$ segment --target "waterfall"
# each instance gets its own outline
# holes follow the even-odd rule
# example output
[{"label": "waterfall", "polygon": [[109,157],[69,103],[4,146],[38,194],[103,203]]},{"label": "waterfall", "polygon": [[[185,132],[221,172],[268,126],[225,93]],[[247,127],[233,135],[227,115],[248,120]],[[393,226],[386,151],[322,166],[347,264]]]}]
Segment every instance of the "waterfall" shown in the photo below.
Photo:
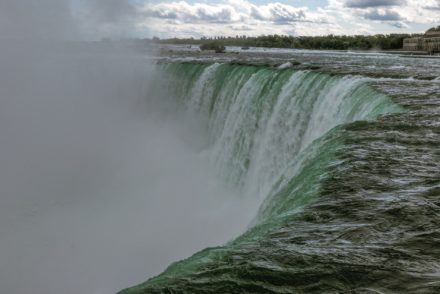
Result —
[{"label": "waterfall", "polygon": [[346,76],[342,77],[309,71],[277,70],[267,68],[214,63],[210,65],[190,64],[168,64],[161,67],[176,81],[172,88],[172,95],[183,99],[187,111],[198,114],[205,119],[209,136],[209,146],[202,153],[214,163],[221,174],[228,182],[239,186],[247,197],[266,198],[281,177],[290,178],[294,175],[288,169],[296,160],[299,154],[313,142],[338,125],[359,120],[372,119],[381,114],[398,110],[397,106],[390,101],[388,97],[373,90],[366,82],[366,78],[354,76]]},{"label": "waterfall", "polygon": [[[187,284],[202,286],[204,281],[215,287],[227,281],[234,285],[242,280],[230,281],[227,273],[232,270],[244,274],[247,270],[233,267],[241,264],[235,257],[259,248],[259,243],[276,230],[282,230],[284,224],[306,205],[318,199],[320,184],[326,177],[326,171],[338,162],[338,152],[344,144],[344,134],[341,130],[341,125],[361,120],[372,120],[385,113],[402,111],[401,107],[395,104],[386,96],[376,91],[367,83],[368,79],[357,76],[340,76],[310,71],[224,64],[169,63],[159,65],[159,69],[167,76],[167,97],[174,97],[176,105],[181,105],[182,111],[197,115],[204,126],[209,140],[201,155],[209,159],[226,182],[238,188],[242,197],[254,197],[262,203],[254,221],[243,235],[221,247],[206,249],[185,260],[173,264],[162,274],[139,286],[126,290],[120,293],[159,293],[165,289],[173,291]],[[232,259],[237,265],[230,265]],[[264,266],[254,265],[259,268]]]}]

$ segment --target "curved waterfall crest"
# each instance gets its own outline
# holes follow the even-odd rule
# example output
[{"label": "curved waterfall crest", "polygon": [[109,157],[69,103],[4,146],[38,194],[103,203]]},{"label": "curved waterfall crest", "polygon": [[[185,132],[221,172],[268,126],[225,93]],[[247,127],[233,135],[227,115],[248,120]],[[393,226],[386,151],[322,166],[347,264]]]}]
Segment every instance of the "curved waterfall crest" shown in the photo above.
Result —
[{"label": "curved waterfall crest", "polygon": [[[249,271],[241,267],[240,256],[248,253],[273,255],[261,250],[261,242],[271,242],[270,233],[281,234],[285,225],[303,208],[319,198],[321,183],[329,176],[327,172],[340,161],[338,155],[345,143],[344,125],[355,121],[376,119],[381,114],[404,111],[401,107],[392,102],[390,98],[374,90],[368,83],[368,79],[356,76],[340,76],[310,71],[279,70],[265,67],[219,64],[171,63],[158,66],[169,78],[169,95],[177,98],[192,113],[197,113],[204,124],[209,138],[207,146],[202,152],[216,167],[222,177],[241,191],[242,197],[253,197],[262,203],[254,221],[243,235],[221,247],[206,249],[185,260],[173,264],[162,274],[136,287],[120,292],[127,294],[149,291],[160,293],[163,289],[179,289],[186,284],[198,287],[208,277],[213,289],[225,287],[222,283],[228,281],[232,284],[245,282]],[[272,271],[276,265],[268,259],[266,264],[252,264],[256,273]],[[221,267],[241,277],[231,282],[229,275],[222,272]]]},{"label": "curved waterfall crest", "polygon": [[355,76],[347,76],[343,77],[309,71],[277,70],[261,67],[245,66],[215,63],[211,64],[184,64],[164,64],[161,68],[177,82],[171,87],[173,96],[183,99],[187,110],[204,118],[209,138],[209,145],[203,152],[217,167],[222,176],[231,183],[240,187],[247,197],[266,198],[280,178],[294,176],[286,174],[300,153],[306,149],[314,141],[336,126],[358,120],[373,119],[383,113],[392,112],[400,109],[388,97],[373,90],[367,83],[368,79]]}]

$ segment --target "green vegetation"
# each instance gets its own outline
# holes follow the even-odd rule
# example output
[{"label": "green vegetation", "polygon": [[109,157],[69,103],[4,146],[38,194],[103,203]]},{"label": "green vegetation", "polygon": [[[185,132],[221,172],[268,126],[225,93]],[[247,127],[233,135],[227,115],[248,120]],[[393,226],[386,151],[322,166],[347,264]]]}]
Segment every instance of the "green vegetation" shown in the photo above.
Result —
[{"label": "green vegetation", "polygon": [[337,36],[333,35],[310,37],[298,37],[278,35],[267,35],[256,37],[239,36],[233,37],[221,37],[194,39],[193,38],[185,39],[179,39],[175,38],[155,41],[164,44],[201,44],[201,50],[213,50],[218,46],[264,47],[275,48],[319,49],[344,50],[370,50],[374,49],[379,50],[397,50],[403,48],[403,39],[414,36],[407,34],[389,34],[391,35],[355,36]]},{"label": "green vegetation", "polygon": [[210,43],[205,43],[200,46],[200,49],[203,50],[213,50],[217,53],[224,53],[226,49],[224,45],[222,43],[218,42],[208,42]]},{"label": "green vegetation", "polygon": [[438,26],[436,27],[431,28],[426,32],[440,32],[440,26]]}]

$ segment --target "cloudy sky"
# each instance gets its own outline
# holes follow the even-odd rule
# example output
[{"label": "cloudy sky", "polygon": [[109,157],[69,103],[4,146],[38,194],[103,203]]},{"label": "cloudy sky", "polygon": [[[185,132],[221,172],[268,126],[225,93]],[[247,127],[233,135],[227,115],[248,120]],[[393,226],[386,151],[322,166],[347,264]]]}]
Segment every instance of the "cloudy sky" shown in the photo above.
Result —
[{"label": "cloudy sky", "polygon": [[403,32],[416,33],[422,32],[435,25],[440,25],[440,0],[260,0],[41,0],[37,1],[23,0],[0,0],[0,37],[10,32],[20,36],[31,36],[40,35],[44,37],[73,35],[75,30],[89,38],[98,39],[102,37],[122,38],[127,37],[198,37],[205,36],[209,37],[223,35],[229,36],[244,35],[252,36],[266,34],[309,35],[397,33]]},{"label": "cloudy sky", "polygon": [[148,25],[150,34],[162,37],[191,37],[226,35],[252,35],[271,34],[308,35],[395,33],[404,32],[422,32],[432,26],[440,24],[440,0],[291,0],[280,0],[276,1],[258,0],[200,0],[166,1],[152,0],[147,3],[141,0],[136,0],[133,4],[137,9],[139,18],[136,26],[139,31]]}]

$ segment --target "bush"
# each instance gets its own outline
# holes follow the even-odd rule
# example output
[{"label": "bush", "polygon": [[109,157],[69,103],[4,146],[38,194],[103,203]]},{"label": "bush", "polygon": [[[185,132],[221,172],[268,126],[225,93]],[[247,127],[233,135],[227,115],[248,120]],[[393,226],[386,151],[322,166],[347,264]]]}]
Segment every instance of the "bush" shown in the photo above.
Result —
[{"label": "bush", "polygon": [[200,48],[202,50],[213,50],[217,53],[224,53],[226,48],[225,47],[224,45],[216,42],[212,42],[210,43],[206,43],[201,45]]}]

